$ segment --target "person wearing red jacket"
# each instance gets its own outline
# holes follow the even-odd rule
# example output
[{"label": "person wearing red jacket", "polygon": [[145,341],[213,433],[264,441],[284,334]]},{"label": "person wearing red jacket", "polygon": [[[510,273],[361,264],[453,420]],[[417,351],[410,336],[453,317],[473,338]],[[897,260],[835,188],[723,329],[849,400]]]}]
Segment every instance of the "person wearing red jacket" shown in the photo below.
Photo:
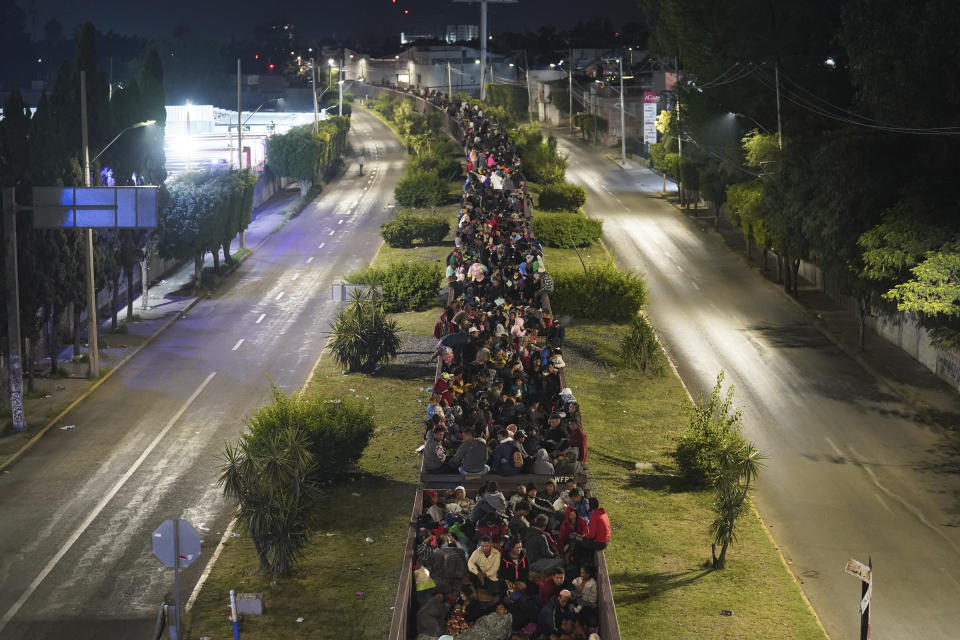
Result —
[{"label": "person wearing red jacket", "polygon": [[585,465],[587,461],[588,446],[587,441],[587,436],[581,425],[576,422],[568,422],[567,443],[568,448],[577,448],[579,452],[579,461]]},{"label": "person wearing red jacket", "polygon": [[571,535],[571,542],[574,559],[578,565],[591,564],[592,557],[595,552],[606,548],[611,536],[611,528],[609,519],[604,508],[600,507],[597,497],[590,497],[588,501],[589,509],[589,522],[587,533],[582,536],[575,534]]}]

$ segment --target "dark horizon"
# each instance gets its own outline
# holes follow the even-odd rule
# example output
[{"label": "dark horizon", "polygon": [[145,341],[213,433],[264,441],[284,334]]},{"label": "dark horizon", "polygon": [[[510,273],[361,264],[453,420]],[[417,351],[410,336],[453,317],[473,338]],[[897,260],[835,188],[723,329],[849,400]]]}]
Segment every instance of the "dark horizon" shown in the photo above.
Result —
[{"label": "dark horizon", "polygon": [[[31,12],[27,2],[18,2],[27,13],[26,28],[34,39],[42,39],[46,21],[55,18],[61,23],[65,34],[69,34],[80,24],[89,20],[102,32],[112,31],[122,35],[151,37],[168,34],[181,25],[189,26],[194,32],[207,34],[218,39],[250,40],[258,26],[281,21],[293,24],[299,41],[316,40],[327,37],[346,39],[361,36],[396,36],[399,42],[399,32],[414,33],[451,24],[479,24],[479,5],[442,0],[365,0],[323,7],[296,3],[284,0],[268,4],[251,0],[221,1],[198,3],[185,0],[169,0],[161,11],[147,19],[142,12],[130,11],[130,4],[117,0],[97,0],[97,12],[91,13],[89,5],[63,0],[37,0],[35,16]],[[489,33],[533,31],[544,25],[543,16],[547,12],[554,27],[564,29],[597,16],[608,18],[615,27],[644,19],[637,0],[594,0],[588,3],[576,0],[521,0],[517,4],[489,5]],[[357,22],[357,16],[363,16],[364,22]]]}]

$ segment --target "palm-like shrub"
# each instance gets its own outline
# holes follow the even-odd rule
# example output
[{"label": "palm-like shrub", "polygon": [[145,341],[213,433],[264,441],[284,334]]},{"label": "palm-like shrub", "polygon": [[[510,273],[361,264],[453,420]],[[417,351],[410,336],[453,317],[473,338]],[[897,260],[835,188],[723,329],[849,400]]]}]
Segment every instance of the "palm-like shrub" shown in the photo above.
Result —
[{"label": "palm-like shrub", "polygon": [[338,364],[349,372],[371,372],[379,362],[395,357],[401,343],[400,329],[396,321],[388,317],[382,303],[375,301],[370,289],[363,288],[355,291],[347,307],[340,312],[331,326],[331,338],[329,346]]},{"label": "palm-like shrub", "polygon": [[315,470],[315,461],[309,450],[307,436],[300,429],[286,429],[275,433],[267,438],[243,438],[234,445],[227,445],[223,455],[224,461],[219,482],[224,488],[224,494],[238,501],[238,519],[242,522],[255,545],[261,566],[279,577],[288,575],[300,557],[308,540],[308,515],[316,497],[316,486],[311,478]]},{"label": "palm-like shrub", "polygon": [[634,318],[630,332],[621,339],[619,343],[620,350],[619,354],[622,362],[627,366],[645,371],[649,369],[656,373],[660,373],[665,363],[665,358],[655,332],[646,317],[639,315]]}]

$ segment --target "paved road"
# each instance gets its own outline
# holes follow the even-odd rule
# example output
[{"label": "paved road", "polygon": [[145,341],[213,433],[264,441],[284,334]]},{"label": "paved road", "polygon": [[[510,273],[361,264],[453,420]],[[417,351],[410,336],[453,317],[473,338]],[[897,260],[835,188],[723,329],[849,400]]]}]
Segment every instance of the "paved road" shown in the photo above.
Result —
[{"label": "paved road", "polygon": [[287,390],[300,387],[319,355],[332,313],[329,285],[342,275],[369,262],[380,243],[378,227],[388,217],[393,187],[400,175],[405,153],[386,126],[357,109],[350,137],[355,151],[366,149],[366,176],[360,177],[355,163],[298,217],[269,238],[214,297],[201,302],[68,415],[63,423],[76,425],[75,430],[54,430],[0,480],[0,638],[42,639],[149,638],[159,602],[172,585],[172,573],[152,558],[150,533],[164,518],[184,517],[204,532],[204,559],[183,572],[184,603],[229,521],[229,511],[216,484],[219,450],[242,430],[241,418],[267,397],[268,377]]},{"label": "paved road", "polygon": [[563,140],[560,147],[572,157],[567,178],[588,188],[588,213],[604,219],[604,238],[623,266],[638,268],[647,273],[650,291],[649,312],[691,393],[709,392],[720,369],[725,370],[728,382],[736,385],[736,402],[745,408],[745,434],[770,457],[757,494],[758,506],[832,638],[857,638],[859,582],[842,571],[847,559],[872,556],[877,577],[873,598],[873,638],[957,638],[960,621],[960,477],[937,470],[945,439],[934,430],[909,418],[916,412],[888,392],[816,331],[792,302],[729,251],[715,234],[702,231],[656,195],[662,187],[661,179],[645,169],[624,170],[578,142]]}]

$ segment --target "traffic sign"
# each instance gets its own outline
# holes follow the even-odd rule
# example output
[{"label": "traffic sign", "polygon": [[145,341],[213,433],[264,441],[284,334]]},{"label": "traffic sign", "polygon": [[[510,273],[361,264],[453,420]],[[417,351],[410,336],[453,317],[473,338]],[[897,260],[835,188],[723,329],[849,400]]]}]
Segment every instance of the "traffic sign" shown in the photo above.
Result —
[{"label": "traffic sign", "polygon": [[860,605],[860,614],[863,615],[870,603],[871,597],[872,595],[873,583],[869,581],[866,591],[861,600]]},{"label": "traffic sign", "polygon": [[851,558],[847,563],[845,567],[845,572],[858,578],[867,583],[871,583],[872,577],[872,572],[871,568],[864,564]]},{"label": "traffic sign", "polygon": [[[175,521],[167,519],[152,533],[153,549],[154,554],[166,567],[175,568],[177,552],[177,542],[175,538]],[[187,568],[201,553],[201,539],[199,534],[187,520],[177,520],[179,532],[179,568]]]}]

